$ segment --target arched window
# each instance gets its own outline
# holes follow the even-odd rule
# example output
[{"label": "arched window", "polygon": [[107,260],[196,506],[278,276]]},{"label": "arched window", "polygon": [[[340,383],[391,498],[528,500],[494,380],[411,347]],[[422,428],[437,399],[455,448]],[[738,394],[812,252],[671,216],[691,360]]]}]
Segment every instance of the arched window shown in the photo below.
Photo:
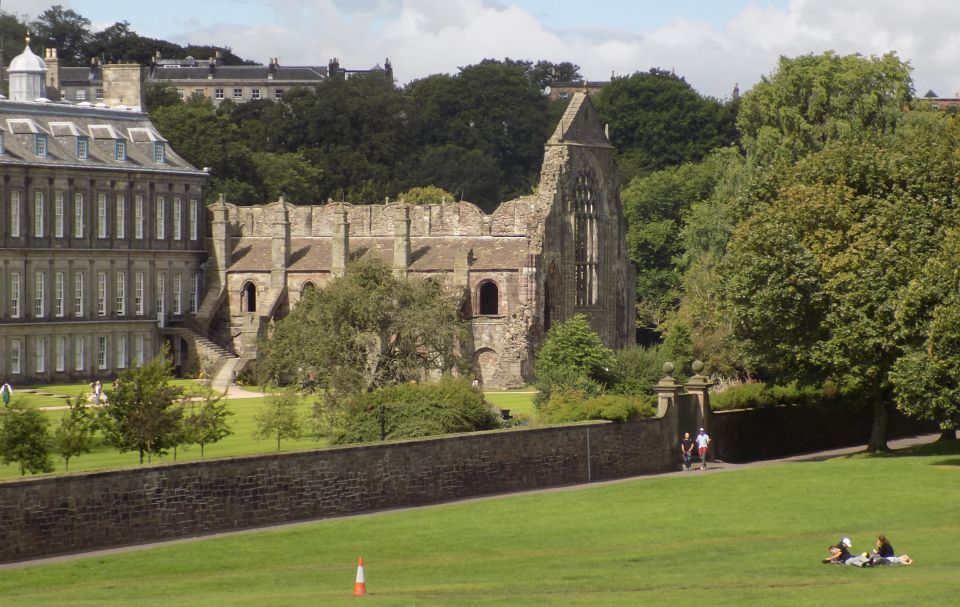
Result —
[{"label": "arched window", "polygon": [[499,291],[496,283],[489,281],[481,284],[479,288],[478,302],[480,315],[495,315],[499,314]]},{"label": "arched window", "polygon": [[301,287],[301,298],[315,291],[316,287],[314,283],[310,281],[306,281]]},{"label": "arched window", "polygon": [[544,288],[544,332],[548,332],[555,323],[560,321],[560,305],[561,279],[559,271],[555,263],[551,262],[550,266],[547,273]]},{"label": "arched window", "polygon": [[246,312],[256,312],[256,285],[252,282],[248,282],[243,285],[241,292],[241,311]]},{"label": "arched window", "polygon": [[597,198],[590,174],[582,173],[576,177],[573,194],[574,236],[576,271],[576,306],[589,306],[597,303],[598,287],[598,242],[599,238],[597,220]]}]

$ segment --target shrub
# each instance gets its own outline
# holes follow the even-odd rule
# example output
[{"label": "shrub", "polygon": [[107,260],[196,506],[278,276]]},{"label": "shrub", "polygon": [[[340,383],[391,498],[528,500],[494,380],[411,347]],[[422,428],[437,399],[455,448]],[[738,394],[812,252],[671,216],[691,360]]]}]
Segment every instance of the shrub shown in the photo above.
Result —
[{"label": "shrub", "polygon": [[564,423],[600,419],[622,422],[632,417],[649,417],[655,414],[654,402],[655,398],[651,395],[624,395],[606,394],[588,398],[580,390],[566,388],[555,391],[541,411],[542,418],[549,423]]},{"label": "shrub", "polygon": [[535,364],[536,385],[538,393],[533,402],[539,408],[550,398],[554,390],[570,388],[583,390],[586,395],[598,393],[615,382],[616,365],[612,350],[604,346],[598,334],[591,329],[585,316],[579,313],[570,319],[551,328],[542,347],[537,354]]},{"label": "shrub", "polygon": [[344,400],[342,426],[333,433],[332,441],[336,444],[377,441],[380,437],[380,425],[381,407],[383,412],[385,439],[413,438],[460,432],[467,432],[499,428],[499,420],[479,389],[472,387],[466,379],[444,376],[437,383],[421,384],[409,383],[389,386],[370,392],[350,397]]},{"label": "shrub", "polygon": [[759,383],[750,383],[730,387],[722,392],[711,395],[711,409],[716,410],[726,410],[758,408],[781,405],[831,405],[840,402],[843,396],[843,392],[829,384],[822,387],[806,386],[798,386],[795,382],[784,386],[770,385]]},{"label": "shrub", "polygon": [[669,359],[666,349],[663,345],[658,344],[649,347],[637,346],[631,346],[615,352],[616,366],[618,376],[616,384],[612,387],[612,391],[621,394],[652,394],[654,386],[663,375],[663,366]]}]

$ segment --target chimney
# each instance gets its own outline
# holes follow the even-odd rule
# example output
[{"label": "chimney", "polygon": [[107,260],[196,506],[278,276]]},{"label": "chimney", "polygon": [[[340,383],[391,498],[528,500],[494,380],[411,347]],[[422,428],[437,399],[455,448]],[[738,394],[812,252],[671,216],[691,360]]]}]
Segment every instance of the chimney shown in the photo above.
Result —
[{"label": "chimney", "polygon": [[275,58],[271,58],[268,69],[268,74],[267,76],[268,80],[273,80],[274,78],[278,60]]},{"label": "chimney", "polygon": [[97,71],[98,61],[97,57],[91,57],[89,71],[88,76],[88,80],[92,82],[97,79]]},{"label": "chimney", "polygon": [[395,210],[394,229],[394,254],[393,271],[395,276],[406,276],[410,261],[411,244],[410,235],[410,209],[408,205],[398,205]]},{"label": "chimney", "polygon": [[132,63],[116,64],[112,63],[102,66],[103,102],[110,107],[120,105],[130,106],[138,111],[142,108],[142,101],[144,96],[143,85],[143,71],[139,64]]},{"label": "chimney", "polygon": [[215,276],[218,281],[217,286],[222,287],[226,285],[226,270],[231,261],[233,250],[233,244],[230,232],[229,221],[229,213],[224,194],[220,193],[216,203],[211,208],[213,218],[211,224],[211,256],[210,261],[216,268]]},{"label": "chimney", "polygon": [[384,67],[386,80],[387,78],[388,82],[394,82],[394,76],[393,71],[392,64],[389,58],[386,57]]},{"label": "chimney", "polygon": [[47,66],[46,81],[47,94],[49,98],[54,99],[60,98],[59,92],[60,88],[59,71],[59,62],[56,48],[46,48],[45,53],[44,60]]},{"label": "chimney", "polygon": [[334,277],[340,277],[344,275],[345,271],[346,261],[349,254],[349,224],[347,220],[347,210],[342,206],[333,212],[333,227],[331,245],[331,275]]},{"label": "chimney", "polygon": [[217,64],[215,57],[211,56],[208,60],[208,73],[207,78],[212,79],[216,71]]}]

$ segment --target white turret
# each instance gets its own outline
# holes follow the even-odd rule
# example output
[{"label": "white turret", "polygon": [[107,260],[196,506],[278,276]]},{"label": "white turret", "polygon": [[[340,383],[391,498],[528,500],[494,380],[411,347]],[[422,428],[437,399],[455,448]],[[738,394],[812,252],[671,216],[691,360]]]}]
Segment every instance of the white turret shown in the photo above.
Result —
[{"label": "white turret", "polygon": [[45,62],[31,51],[29,44],[29,34],[26,38],[26,45],[24,51],[12,60],[8,69],[10,99],[14,101],[27,101],[31,102],[46,96],[45,79],[47,68]]}]

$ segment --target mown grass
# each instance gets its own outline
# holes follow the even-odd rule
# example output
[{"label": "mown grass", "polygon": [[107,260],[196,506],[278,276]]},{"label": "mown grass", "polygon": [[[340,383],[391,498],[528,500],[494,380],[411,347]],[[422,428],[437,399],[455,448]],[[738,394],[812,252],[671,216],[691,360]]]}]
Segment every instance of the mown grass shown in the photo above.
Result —
[{"label": "mown grass", "polygon": [[[955,605],[960,594],[960,516],[960,449],[954,446],[920,449],[890,457],[855,456],[819,462],[781,464],[717,474],[692,473],[591,487],[312,523],[304,525],[4,571],[0,577],[0,604],[15,606],[332,606],[364,604],[382,606],[669,606],[704,603],[713,606],[832,606]],[[886,532],[899,552],[912,555],[914,566],[867,569],[821,565],[819,560],[842,533],[852,537],[855,550],[867,550],[878,532]],[[369,595],[362,600],[351,596],[356,557],[364,556]]]}]

